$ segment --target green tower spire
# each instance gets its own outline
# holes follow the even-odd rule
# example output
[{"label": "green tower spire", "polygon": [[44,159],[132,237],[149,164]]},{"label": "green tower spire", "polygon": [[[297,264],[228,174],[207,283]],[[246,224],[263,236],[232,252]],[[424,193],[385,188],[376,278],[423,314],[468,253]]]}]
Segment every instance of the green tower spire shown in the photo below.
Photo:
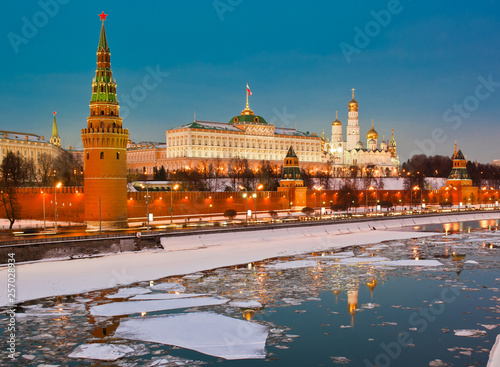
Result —
[{"label": "green tower spire", "polygon": [[50,140],[50,143],[59,147],[61,147],[60,138],[58,132],[58,130],[56,120],[56,113],[54,110],[53,115],[53,123],[52,132]]},{"label": "green tower spire", "polygon": [[100,15],[102,23],[97,51],[97,65],[96,74],[92,84],[92,93],[91,102],[118,103],[116,95],[116,82],[113,78],[111,69],[110,56],[110,50],[108,46],[104,23],[107,14],[102,14]]}]

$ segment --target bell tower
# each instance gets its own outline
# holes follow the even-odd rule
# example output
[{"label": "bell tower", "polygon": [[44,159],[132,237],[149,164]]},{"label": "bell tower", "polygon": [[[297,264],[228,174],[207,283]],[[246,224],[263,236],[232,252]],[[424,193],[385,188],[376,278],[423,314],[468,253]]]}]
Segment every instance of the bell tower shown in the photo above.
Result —
[{"label": "bell tower", "polygon": [[85,221],[88,228],[122,228],[127,226],[127,191],[126,168],[126,149],[128,138],[128,130],[122,128],[122,119],[119,115],[119,106],[116,96],[116,82],[113,78],[111,69],[110,54],[106,36],[104,23],[107,15],[103,12],[99,15],[102,22],[97,53],[97,67],[95,77],[92,82],[92,95],[90,103],[90,115],[87,119],[87,127],[81,131],[82,140],[84,148]]}]

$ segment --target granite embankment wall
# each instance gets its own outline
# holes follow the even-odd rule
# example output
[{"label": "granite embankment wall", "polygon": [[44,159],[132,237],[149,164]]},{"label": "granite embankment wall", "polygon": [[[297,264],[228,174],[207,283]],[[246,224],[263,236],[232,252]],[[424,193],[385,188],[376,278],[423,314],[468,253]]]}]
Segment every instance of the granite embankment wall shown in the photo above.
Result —
[{"label": "granite embankment wall", "polygon": [[[15,253],[16,262],[34,261],[55,258],[64,259],[81,258],[105,254],[158,249],[163,249],[162,242],[166,243],[165,239],[182,241],[182,236],[203,235],[226,232],[228,236],[234,236],[235,231],[273,230],[277,228],[304,227],[304,231],[309,232],[313,235],[315,231],[323,231],[322,226],[329,225],[329,233],[333,236],[377,230],[395,229],[408,226],[418,226],[428,224],[443,224],[443,230],[447,224],[468,221],[479,221],[481,228],[497,230],[500,219],[500,211],[489,211],[487,212],[469,212],[448,214],[428,215],[388,218],[376,218],[341,221],[330,221],[332,220],[268,225],[266,226],[224,228],[165,233],[153,232],[149,234],[143,233],[140,237],[128,234],[122,235],[108,235],[26,240],[6,245],[0,245],[0,264],[7,263],[8,253]],[[455,227],[450,226],[450,230],[459,230],[460,226]]]}]

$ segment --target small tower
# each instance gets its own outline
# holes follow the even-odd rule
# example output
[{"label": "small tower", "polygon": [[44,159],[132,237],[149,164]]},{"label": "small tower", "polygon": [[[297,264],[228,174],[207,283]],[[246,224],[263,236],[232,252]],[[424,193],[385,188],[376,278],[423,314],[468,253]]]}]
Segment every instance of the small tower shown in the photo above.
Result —
[{"label": "small tower", "polygon": [[472,180],[469,174],[466,166],[467,162],[460,148],[457,152],[457,144],[455,143],[454,152],[451,158],[453,162],[452,169],[446,181],[446,187],[441,187],[440,190],[441,196],[444,202],[467,205],[476,203],[478,196],[478,187],[472,187]]},{"label": "small tower", "polygon": [[87,127],[81,130],[82,141],[84,148],[84,179],[85,201],[85,220],[88,228],[119,228],[127,226],[127,190],[126,167],[126,147],[129,136],[128,130],[122,128],[122,119],[119,115],[119,106],[116,96],[116,82],[113,78],[111,69],[109,49],[106,36],[104,22],[107,15],[103,12],[100,16],[102,22],[97,54],[97,69],[92,84],[92,95],[90,103],[90,115],[87,119]]},{"label": "small tower", "polygon": [[356,144],[360,141],[360,135],[358,115],[358,102],[354,98],[354,93],[355,89],[353,87],[352,92],[352,99],[348,105],[348,115],[347,136],[347,140],[346,149],[351,150],[356,148]]},{"label": "small tower", "polygon": [[56,113],[54,110],[53,115],[53,123],[52,132],[50,140],[50,143],[60,148],[61,148],[61,144],[56,121]]},{"label": "small tower", "polygon": [[283,192],[288,192],[288,196],[290,203],[290,207],[300,208],[300,209],[306,205],[306,193],[307,189],[304,185],[301,175],[299,165],[299,160],[292,146],[291,145],[284,159],[284,164],[282,172],[282,176],[280,182],[280,186],[278,187],[278,191]]}]

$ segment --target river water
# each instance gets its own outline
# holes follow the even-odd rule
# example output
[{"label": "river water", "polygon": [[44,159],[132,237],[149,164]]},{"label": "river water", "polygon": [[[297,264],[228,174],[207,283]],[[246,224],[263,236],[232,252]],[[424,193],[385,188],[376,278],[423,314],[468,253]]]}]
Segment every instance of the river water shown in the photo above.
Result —
[{"label": "river water", "polygon": [[[0,364],[12,366],[180,366],[214,365],[219,366],[405,366],[484,366],[499,330],[500,304],[500,232],[495,231],[496,221],[452,223],[410,229],[443,232],[431,237],[351,247],[334,252],[312,253],[157,280],[81,294],[35,300],[18,305],[16,319],[18,356],[13,361],[4,353]],[[6,336],[7,313],[2,310],[0,325]],[[216,343],[222,334],[222,346]]]}]

